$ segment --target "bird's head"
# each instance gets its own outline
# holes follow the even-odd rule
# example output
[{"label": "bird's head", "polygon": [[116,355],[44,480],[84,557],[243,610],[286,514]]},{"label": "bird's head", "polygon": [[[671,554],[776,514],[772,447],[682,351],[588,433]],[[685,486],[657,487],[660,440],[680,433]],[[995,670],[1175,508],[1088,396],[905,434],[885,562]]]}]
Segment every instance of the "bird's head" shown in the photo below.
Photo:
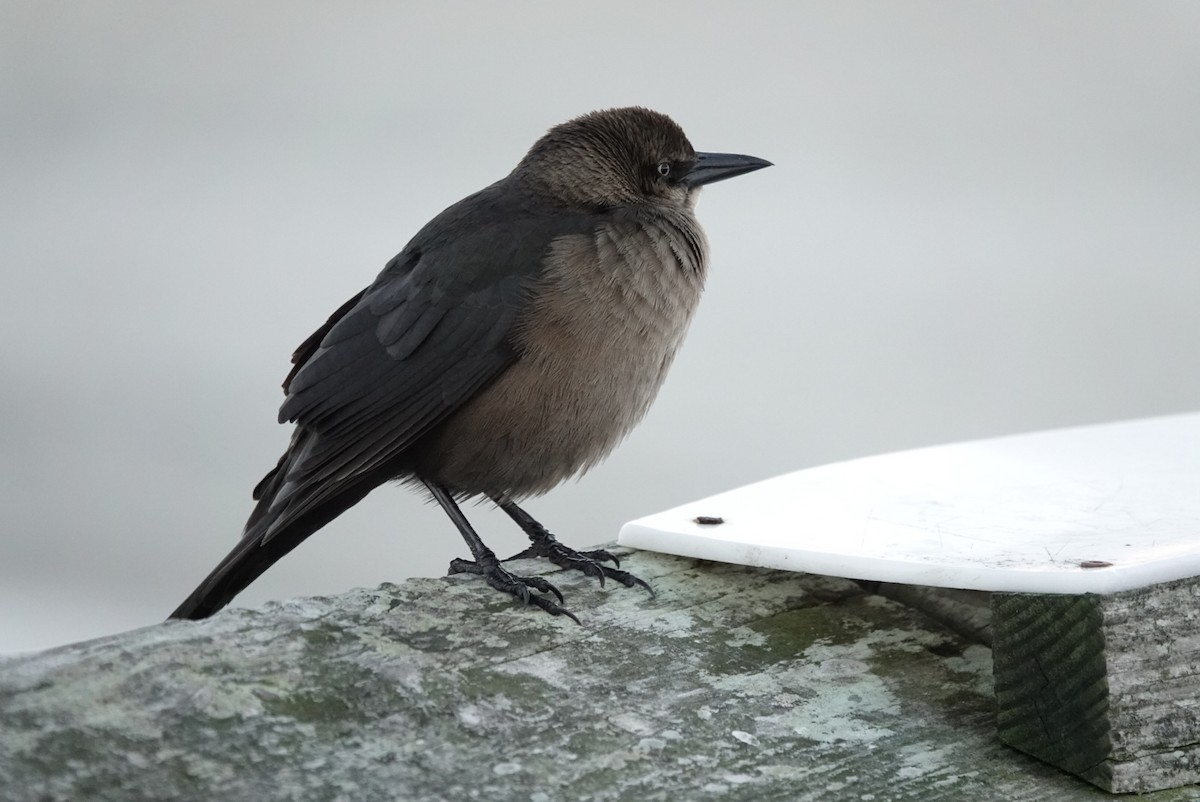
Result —
[{"label": "bird's head", "polygon": [[554,127],[535,144],[516,169],[515,174],[545,194],[565,203],[590,209],[650,205],[690,209],[700,186],[770,166],[770,162],[745,155],[696,152],[680,127],[666,115],[639,106],[592,112]]}]

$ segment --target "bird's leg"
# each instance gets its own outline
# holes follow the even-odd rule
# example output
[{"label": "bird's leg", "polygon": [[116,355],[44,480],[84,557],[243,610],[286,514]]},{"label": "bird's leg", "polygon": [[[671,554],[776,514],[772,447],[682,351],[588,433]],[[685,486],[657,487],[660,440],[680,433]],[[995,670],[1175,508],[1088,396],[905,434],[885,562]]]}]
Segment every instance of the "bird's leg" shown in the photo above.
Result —
[{"label": "bird's leg", "polygon": [[576,570],[597,577],[603,587],[606,578],[614,579],[627,587],[641,586],[655,596],[653,589],[644,581],[630,573],[602,564],[607,560],[619,567],[619,561],[616,556],[605,550],[579,552],[562,544],[541,524],[511,500],[498,496],[490,496],[494,502],[518,524],[531,540],[531,545],[508,560],[543,557],[563,568]]},{"label": "bird's leg", "polygon": [[[578,618],[568,609],[562,606],[563,596],[553,584],[540,577],[523,577],[510,573],[501,566],[493,551],[484,544],[448,491],[440,485],[430,482],[423,482],[428,490],[454,523],[471,551],[475,561],[455,559],[450,562],[449,573],[473,573],[481,576],[495,589],[515,596],[526,604],[531,604],[553,615],[564,615],[579,623]],[[530,588],[542,593],[551,593],[558,598],[558,603],[544,596],[530,594]]]}]

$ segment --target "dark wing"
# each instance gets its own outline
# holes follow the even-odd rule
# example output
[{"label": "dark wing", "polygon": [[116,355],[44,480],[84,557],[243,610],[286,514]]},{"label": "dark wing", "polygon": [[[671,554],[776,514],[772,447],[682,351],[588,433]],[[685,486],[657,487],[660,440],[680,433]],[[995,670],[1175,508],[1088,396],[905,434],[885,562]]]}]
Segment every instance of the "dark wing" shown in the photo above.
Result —
[{"label": "dark wing", "polygon": [[293,366],[283,382],[283,388],[286,395],[289,391],[291,382],[300,370],[317,351],[325,337],[336,323],[355,307],[366,291],[366,288],[356,294],[334,312],[321,327],[306,339],[293,353],[291,359]]},{"label": "dark wing", "polygon": [[265,542],[292,522],[376,475],[433,426],[457,409],[519,357],[512,337],[531,290],[541,273],[547,248],[558,237],[592,231],[596,221],[504,188],[503,182],[453,206],[425,227],[368,288],[349,302],[296,351],[296,364],[285,385],[287,394],[279,419],[299,426],[293,444],[247,529],[260,518],[267,527],[254,533]]}]

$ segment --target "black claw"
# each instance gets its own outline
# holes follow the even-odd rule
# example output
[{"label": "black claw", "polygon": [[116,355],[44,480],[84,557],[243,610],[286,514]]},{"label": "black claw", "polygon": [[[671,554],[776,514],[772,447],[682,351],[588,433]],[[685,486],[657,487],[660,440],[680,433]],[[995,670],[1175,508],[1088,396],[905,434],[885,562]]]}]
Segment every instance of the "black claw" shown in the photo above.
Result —
[{"label": "black claw", "polygon": [[[580,625],[578,618],[569,610],[561,605],[565,599],[557,587],[542,577],[524,577],[513,574],[502,568],[494,557],[483,565],[476,562],[463,559],[452,559],[448,574],[469,573],[481,576],[495,589],[513,595],[524,604],[535,606],[553,615],[565,615]],[[545,597],[531,595],[530,588],[544,594],[553,594],[558,600],[558,604]]]},{"label": "black claw", "polygon": [[579,553],[597,562],[610,561],[618,568],[620,567],[620,560],[614,555],[608,551],[604,549],[581,552]]},{"label": "black claw", "polygon": [[526,605],[530,605],[532,597],[528,586],[522,583],[515,586],[514,590],[510,590],[506,587],[497,587],[497,583],[491,582],[489,579],[489,583],[496,589],[508,592],[512,592]]},{"label": "black claw", "polygon": [[[654,599],[657,595],[653,588],[648,583],[636,576],[630,575],[630,576],[636,584],[646,590]],[[627,587],[631,587],[628,584]]]},{"label": "black claw", "polygon": [[579,570],[586,575],[596,577],[601,587],[605,586],[606,579],[605,570],[600,564],[593,561],[579,561],[569,567]]},{"label": "black claw", "polygon": [[557,565],[570,570],[578,570],[587,575],[597,578],[602,588],[605,584],[607,568],[599,564],[598,560],[609,559],[616,562],[616,558],[605,550],[599,550],[591,552],[575,552],[553,540],[553,548],[540,550],[536,544],[508,558],[505,562],[520,559],[530,559],[545,556]]},{"label": "black claw", "polygon": [[532,598],[532,603],[544,611],[556,616],[565,616],[573,620],[576,624],[581,626],[580,620],[576,617],[574,613],[567,608],[553,602],[545,597],[540,596]]},{"label": "black claw", "polygon": [[523,559],[537,557],[545,557],[558,566],[568,570],[577,570],[598,580],[600,585],[604,587],[607,579],[613,579],[628,588],[639,587],[644,588],[652,597],[656,595],[650,585],[643,580],[628,572],[603,564],[604,561],[610,561],[619,566],[619,560],[607,550],[596,550],[584,552],[578,552],[563,545],[547,533],[545,536],[535,540],[531,546],[509,559]]},{"label": "black claw", "polygon": [[[512,501],[504,496],[491,495],[492,500],[518,524],[531,540],[530,546],[509,558],[510,560],[543,557],[562,568],[569,570],[577,570],[587,575],[595,577],[603,588],[608,578],[613,578],[626,587],[640,586],[654,596],[654,591],[646,582],[620,569],[620,560],[605,548],[581,552],[569,548],[561,544],[553,534]],[[614,567],[606,566],[605,562],[611,562]]]},{"label": "black claw", "polygon": [[606,575],[620,583],[627,588],[640,587],[649,592],[652,597],[657,596],[652,587],[646,582],[638,577],[628,572],[602,566]]},{"label": "black claw", "polygon": [[[513,574],[503,568],[495,555],[483,542],[462,513],[449,489],[440,484],[423,480],[432,497],[441,505],[455,524],[474,557],[474,561],[459,559],[452,560],[449,567],[449,574],[470,573],[483,577],[493,589],[513,595],[527,605],[531,604],[553,615],[565,615],[580,624],[579,619],[561,604],[564,600],[561,592],[550,582],[540,577],[524,577]],[[558,604],[543,595],[531,595],[531,588],[542,594],[553,594],[558,600]],[[518,508],[514,507],[521,516],[528,517]],[[510,502],[502,503],[511,506]]]},{"label": "black claw", "polygon": [[542,593],[551,593],[558,598],[559,604],[564,601],[563,595],[553,584],[541,577],[522,577],[521,579],[528,585],[532,586]]}]

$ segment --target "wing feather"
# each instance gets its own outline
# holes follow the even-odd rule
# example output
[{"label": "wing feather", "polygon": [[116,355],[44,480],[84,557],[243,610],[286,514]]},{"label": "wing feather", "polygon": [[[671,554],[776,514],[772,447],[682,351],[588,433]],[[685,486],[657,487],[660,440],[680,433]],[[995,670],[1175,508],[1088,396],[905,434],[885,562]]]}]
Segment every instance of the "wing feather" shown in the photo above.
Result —
[{"label": "wing feather", "polygon": [[358,491],[368,475],[378,484],[380,471],[395,463],[414,442],[476,394],[519,357],[513,338],[527,301],[542,273],[545,255],[555,238],[592,231],[597,217],[552,206],[530,194],[505,190],[498,184],[450,208],[424,228],[363,292],[351,299],[297,350],[279,418],[297,423],[298,433],[288,454],[258,487],[274,491],[251,519],[256,535],[265,543],[297,519],[351,490]]}]

